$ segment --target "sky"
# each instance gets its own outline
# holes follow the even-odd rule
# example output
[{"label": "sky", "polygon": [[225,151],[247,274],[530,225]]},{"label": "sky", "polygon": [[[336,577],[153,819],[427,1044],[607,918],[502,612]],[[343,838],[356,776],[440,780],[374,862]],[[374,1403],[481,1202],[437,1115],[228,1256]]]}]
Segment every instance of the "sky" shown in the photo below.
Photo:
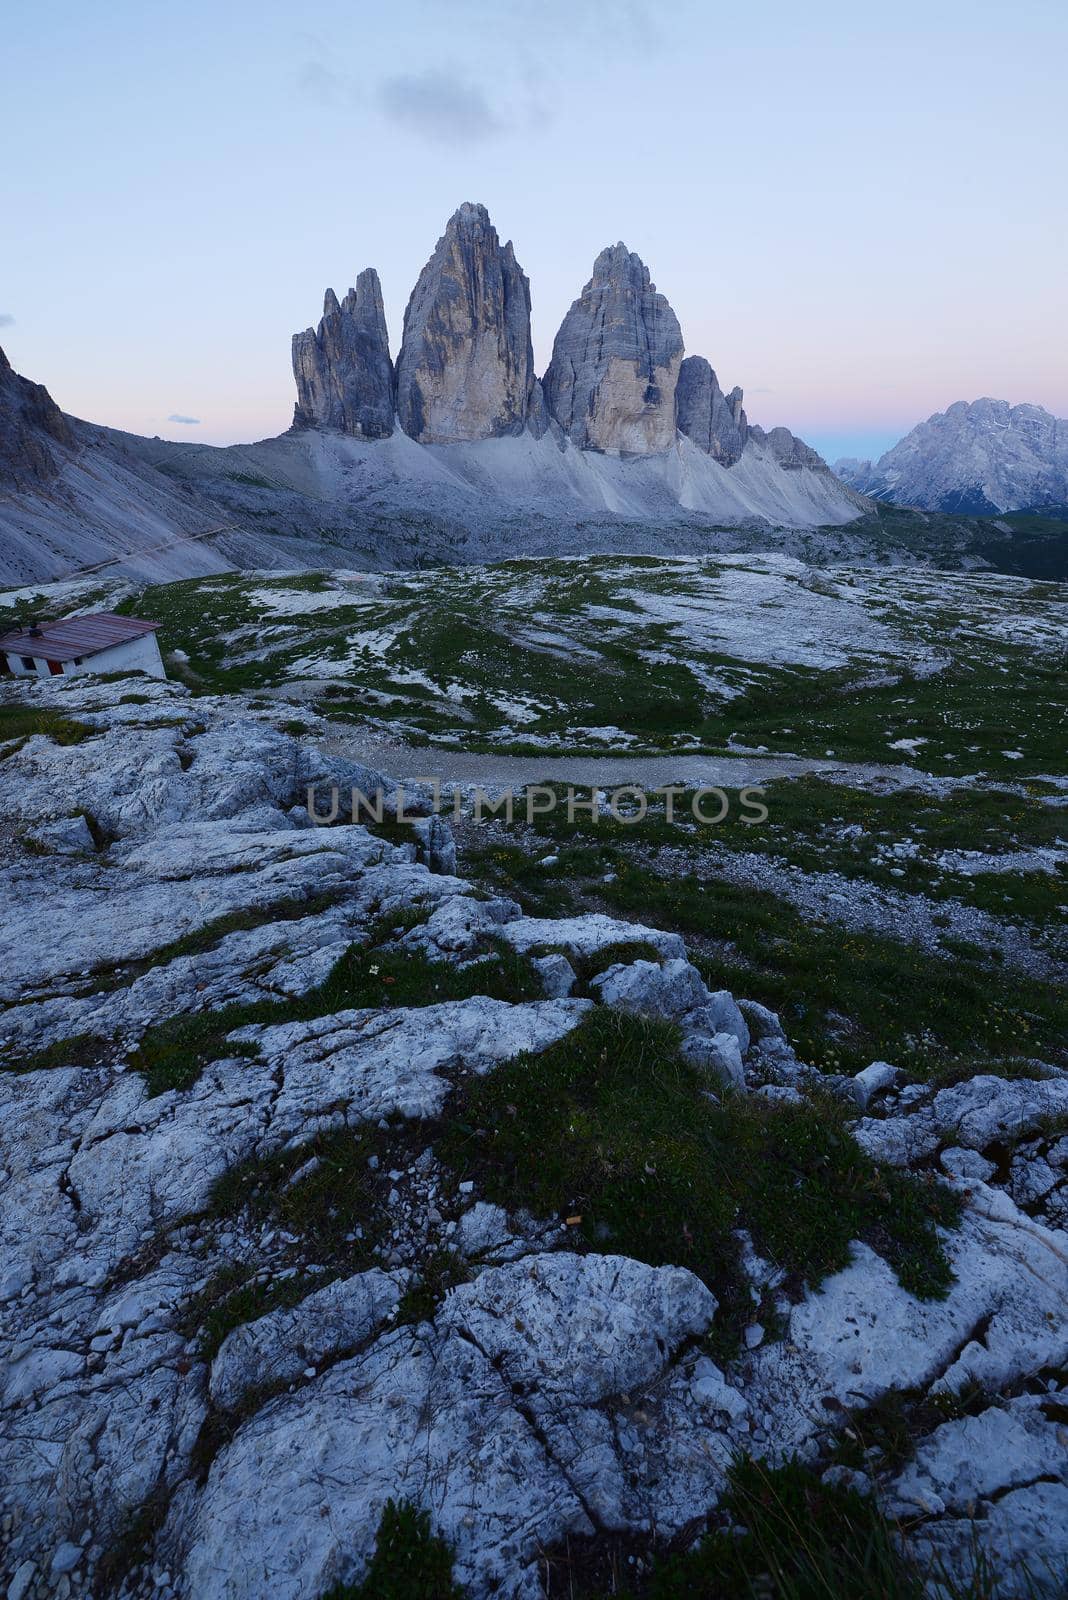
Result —
[{"label": "sky", "polygon": [[1068,417],[1068,119],[1064,95],[1068,10],[1060,0],[900,0],[888,3],[705,0],[407,0],[402,6],[321,0],[305,12],[276,0],[189,0],[177,5],[9,0],[0,32],[4,63],[5,153],[0,166],[0,211],[8,240],[0,262],[0,341],[16,369],[47,386],[66,411],[137,432],[218,444],[275,435],[292,420],[291,334],[319,320],[326,285],[342,293],[365,265],[379,268],[395,355],[410,288],[450,215],[463,200],[482,201],[531,280],[535,358],[543,371],[559,324],[602,247],[619,239],[640,253],[680,319],[688,352],[709,357],[725,389],[741,383],[752,422],[787,425],[827,455],[876,455],[929,413],[981,395],[1037,403]]}]

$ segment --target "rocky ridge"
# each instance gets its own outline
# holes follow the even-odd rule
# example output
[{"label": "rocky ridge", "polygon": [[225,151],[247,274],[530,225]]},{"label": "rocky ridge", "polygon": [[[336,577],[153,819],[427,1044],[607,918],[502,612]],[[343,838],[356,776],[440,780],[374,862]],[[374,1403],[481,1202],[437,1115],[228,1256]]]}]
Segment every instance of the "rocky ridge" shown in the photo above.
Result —
[{"label": "rocky ridge", "polygon": [[706,361],[684,362],[680,324],[640,258],[619,244],[600,253],[590,281],[563,321],[544,380],[534,374],[529,285],[510,242],[502,245],[484,206],[465,204],[450,219],[409,300],[396,368],[391,362],[381,287],[375,270],[367,267],[341,300],[328,289],[319,325],[293,335],[292,362],[297,394],[292,427],[278,438],[225,447],[143,438],[65,417],[41,388],[0,365],[0,582],[12,585],[70,577],[97,568],[153,580],[270,565],[373,568],[494,559],[520,550],[572,554],[615,548],[700,552],[712,532],[835,528],[857,520],[871,504],[836,480],[817,455],[783,428],[764,433],[746,423],[739,389],[724,398]]},{"label": "rocky ridge", "polygon": [[359,438],[387,438],[393,431],[395,388],[381,288],[377,272],[370,267],[361,273],[340,304],[332,288],[326,292],[323,315],[317,330],[294,335],[292,360],[298,391],[293,425],[333,428]]},{"label": "rocky ridge", "polygon": [[302,529],[299,540],[262,532],[251,519],[247,525],[213,496],[187,482],[176,482],[162,461],[146,459],[160,443],[100,429],[62,412],[44,387],[16,374],[0,349],[0,584],[17,585],[98,572],[135,576],[154,581],[220,572],[248,565],[293,566],[312,559],[315,551],[328,563],[338,560],[337,548],[323,544],[317,523]]},{"label": "rocky ridge", "polygon": [[918,425],[875,463],[849,458],[837,461],[833,470],[858,492],[902,506],[969,515],[984,515],[1068,505],[1068,421],[1056,418],[1040,406],[983,398],[971,403],[960,401]]},{"label": "rocky ridge", "polygon": [[[396,372],[396,418],[406,434],[422,444],[449,445],[531,433],[537,440],[554,424],[558,443],[567,440],[578,449],[632,456],[665,455],[682,434],[726,469],[734,466],[744,453],[749,432],[739,388],[725,398],[709,363],[701,356],[686,359],[680,324],[665,296],[657,292],[644,261],[620,242],[599,253],[590,280],[566,315],[555,338],[551,361],[540,383],[534,374],[529,282],[516,261],[511,241],[502,247],[485,207],[465,202],[450,219],[409,299]],[[347,332],[355,312],[354,290],[340,307],[330,290],[320,329],[293,336],[293,365],[299,394],[293,426],[333,429],[355,437],[382,437],[393,430],[384,377],[389,358],[378,281],[374,276],[373,363]],[[771,461],[788,470],[808,465],[828,473],[820,457],[783,428],[768,434],[753,429],[754,440],[768,441]],[[356,419],[371,365],[384,375],[371,385],[376,417],[373,432]],[[349,406],[341,398],[349,390],[357,399]]]},{"label": "rocky ridge", "polygon": [[32,382],[14,372],[4,352],[0,348],[0,482],[19,487],[44,484],[58,475],[61,468],[49,444],[70,448],[73,442],[68,422],[44,386]]},{"label": "rocky ridge", "polygon": [[[742,1243],[754,1306],[741,1353],[728,1361],[708,1352],[723,1304],[691,1270],[582,1249],[566,1219],[508,1212],[453,1176],[436,1152],[434,1127],[452,1098],[521,1054],[542,1054],[607,1013],[672,1020],[716,1100],[729,1088],[784,1114],[829,1086],[794,1056],[773,1013],[706,988],[678,936],[600,916],[539,919],[457,877],[448,829],[428,814],[401,843],[359,825],[311,826],[306,787],[334,783],[396,798],[389,778],[323,756],[270,720],[164,682],[122,686],[79,680],[0,692],[3,702],[76,719],[81,741],[60,746],[45,731],[0,745],[5,819],[2,1045],[9,1070],[0,1076],[0,1288],[5,1308],[0,1571],[10,1596],[293,1597],[360,1577],[387,1497],[423,1504],[456,1552],[458,1577],[474,1595],[540,1596],[540,1553],[565,1539],[623,1533],[685,1538],[722,1493],[734,1453],[822,1462],[843,1418],[895,1391],[973,1398],[959,1416],[925,1429],[909,1462],[856,1475],[909,1529],[915,1553],[967,1573],[977,1539],[1008,1595],[1022,1593],[1019,1561],[1052,1575],[1068,1561],[1063,1379],[1068,1347],[1064,1076],[906,1087],[886,1062],[830,1085],[854,1109],[856,1138],[890,1164],[941,1170],[964,1206],[959,1227],[942,1235],[953,1278],[944,1300],[918,1300],[869,1244],[818,1289],[789,1290],[782,1273]],[[328,1270],[328,1237],[257,1210],[254,1172],[274,1173],[266,1195],[302,1197],[321,1180],[323,1139],[364,1138],[363,1168],[384,1219],[375,1245],[350,1235],[351,1271]],[[352,951],[371,948],[371,965],[404,959],[469,976],[467,998],[330,1007],[330,976]],[[159,1083],[161,1040],[218,1017],[221,1034],[192,1077]],[[534,962],[543,996],[492,997],[505,951]],[[243,1284],[253,1306],[206,1343],[204,1317],[217,1314],[221,1281]],[[427,1295],[428,1262],[451,1260],[454,1287]],[[583,994],[577,976],[600,951],[610,960]],[[773,1340],[758,1323],[775,1312],[784,1332]]]},{"label": "rocky ridge", "polygon": [[721,389],[715,372],[705,357],[691,356],[682,362],[679,372],[676,397],[678,430],[725,466],[732,466],[742,455],[748,434],[748,422],[742,405],[743,393],[737,385],[726,397]]}]

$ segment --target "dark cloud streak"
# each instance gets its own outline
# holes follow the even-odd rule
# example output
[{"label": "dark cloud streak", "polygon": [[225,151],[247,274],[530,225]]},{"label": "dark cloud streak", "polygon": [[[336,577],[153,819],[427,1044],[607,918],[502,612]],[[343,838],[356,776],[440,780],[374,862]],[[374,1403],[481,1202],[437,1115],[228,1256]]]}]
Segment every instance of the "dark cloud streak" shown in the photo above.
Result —
[{"label": "dark cloud streak", "polygon": [[496,137],[504,131],[504,125],[492,109],[482,89],[448,70],[429,69],[421,73],[400,75],[385,80],[379,87],[376,98],[381,112],[398,127],[434,143],[446,142],[455,145],[470,145]]}]

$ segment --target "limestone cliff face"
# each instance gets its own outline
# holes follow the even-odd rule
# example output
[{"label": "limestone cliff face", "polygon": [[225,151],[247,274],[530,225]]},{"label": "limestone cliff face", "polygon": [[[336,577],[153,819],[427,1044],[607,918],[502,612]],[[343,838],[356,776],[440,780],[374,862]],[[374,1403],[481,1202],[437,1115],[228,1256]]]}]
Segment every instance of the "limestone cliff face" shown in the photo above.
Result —
[{"label": "limestone cliff face", "polygon": [[403,341],[397,365],[397,405],[401,425],[411,437],[426,444],[470,441],[523,432],[536,397],[530,329],[530,283],[517,263],[511,242],[502,247],[485,207],[467,203],[453,215],[414,288],[405,314]]},{"label": "limestone cliff face", "polygon": [[675,394],[684,348],[680,325],[666,298],[658,293],[642,260],[619,243],[602,251],[595,261],[592,278],[565,317],[554,343],[552,359],[543,381],[549,413],[578,447],[644,455],[668,450],[676,439]]},{"label": "limestone cliff face", "polygon": [[317,331],[310,328],[293,337],[292,358],[298,394],[293,426],[328,428],[363,438],[384,438],[392,434],[394,423],[394,376],[389,350],[381,287],[376,270],[365,269],[340,304],[332,288],[326,292],[323,316]]},{"label": "limestone cliff face", "polygon": [[70,448],[74,441],[68,422],[46,388],[14,373],[4,352],[0,348],[0,480],[20,488],[47,482],[58,474],[60,467],[51,447],[56,444]]},{"label": "limestone cliff face", "polygon": [[738,386],[725,396],[714,371],[705,357],[691,356],[683,360],[679,373],[676,395],[678,429],[704,451],[726,466],[731,466],[740,458],[745,446],[748,430],[747,418],[742,406],[743,392]]}]

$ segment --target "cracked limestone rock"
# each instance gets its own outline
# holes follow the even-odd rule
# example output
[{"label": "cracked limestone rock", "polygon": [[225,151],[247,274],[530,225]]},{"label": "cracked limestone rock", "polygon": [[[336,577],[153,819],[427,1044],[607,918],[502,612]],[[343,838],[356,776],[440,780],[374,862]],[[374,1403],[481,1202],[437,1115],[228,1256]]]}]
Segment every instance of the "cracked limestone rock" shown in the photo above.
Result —
[{"label": "cracked limestone rock", "polygon": [[[628,1491],[600,1402],[654,1386],[682,1344],[706,1332],[716,1308],[713,1296],[681,1268],[653,1268],[619,1257],[551,1254],[492,1268],[449,1294],[432,1331],[400,1329],[260,1412],[215,1459],[203,1488],[178,1498],[163,1543],[180,1555],[180,1595],[201,1600],[251,1598],[268,1587],[277,1600],[291,1600],[360,1576],[386,1497],[408,1497],[430,1508],[436,1530],[456,1549],[457,1578],[476,1596],[536,1597],[538,1551],[567,1534],[590,1534],[590,1504],[618,1505]],[[282,1520],[273,1511],[281,1498],[287,1509]]]},{"label": "cracked limestone rock", "polygon": [[943,1424],[917,1446],[913,1459],[888,1489],[888,1507],[895,1516],[917,1521],[907,1541],[913,1556],[927,1567],[978,1577],[977,1553],[985,1568],[984,1589],[993,1581],[1007,1600],[1057,1592],[1068,1571],[1068,1428],[1064,1423],[1066,1394],[1062,1388],[1044,1396],[1026,1394],[972,1415]]},{"label": "cracked limestone rock", "polygon": [[[991,1079],[895,1098],[892,1116],[860,1119],[861,1137],[962,1175],[963,1222],[943,1240],[955,1277],[945,1301],[917,1301],[870,1246],[792,1306],[770,1262],[749,1275],[755,1291],[774,1295],[786,1328],[718,1369],[703,1347],[716,1300],[688,1270],[573,1250],[561,1220],[505,1213],[436,1165],[433,1129],[457,1078],[550,1047],[588,1016],[593,1002],[560,996],[513,1003],[481,996],[431,1005],[357,1007],[234,1031],[230,1041],[262,1053],[209,1060],[189,1086],[150,1096],[129,1054],[152,1025],[231,1005],[310,994],[372,924],[397,947],[466,966],[496,937],[565,973],[605,948],[642,942],[660,959],[616,963],[599,990],[677,1021],[689,1050],[714,1049],[797,1099],[810,1087],[773,1014],[701,985],[680,938],[601,915],[533,919],[356,826],[310,827],[294,811],[303,784],[324,778],[322,757],[221,701],[154,684],[142,705],[114,706],[114,686],[75,681],[23,689],[26,700],[82,717],[94,732],[67,749],[36,736],[0,763],[0,800],[17,821],[4,847],[3,1040],[21,1054],[48,1047],[53,1064],[0,1074],[0,1511],[0,1593],[66,1592],[151,1515],[159,1524],[127,1592],[170,1600],[301,1600],[364,1574],[386,1498],[412,1498],[456,1549],[458,1578],[477,1600],[538,1600],[543,1549],[572,1534],[678,1535],[718,1502],[735,1452],[813,1455],[847,1409],[895,1389],[1012,1391],[957,1433],[934,1430],[895,1492],[939,1504],[920,1530],[933,1554],[962,1565],[969,1496],[986,1512],[973,1524],[986,1552],[1057,1557],[1064,1512],[1061,1396],[1046,1390],[1068,1359],[1068,1248],[1063,1234],[1020,1209],[1038,1205],[1048,1222],[1068,1168],[1068,1141],[1048,1124],[1063,1113],[1063,1080]],[[277,1154],[307,1181],[318,1136],[349,1129],[382,1138],[381,1237],[358,1237],[358,1260],[316,1259],[311,1240],[218,1191],[217,1180]],[[238,1266],[244,1283],[307,1274],[304,1300],[232,1330],[211,1363],[199,1345],[221,1271]],[[25,849],[21,827],[61,820],[72,810],[101,824],[93,854],[45,855]],[[454,1254],[466,1280],[436,1300],[424,1264]],[[402,1288],[416,1286],[419,1326],[395,1325]],[[43,898],[60,938],[32,938]],[[995,1167],[978,1153],[990,1140],[1014,1147]]]},{"label": "cracked limestone rock", "polygon": [[212,1402],[225,1409],[235,1409],[250,1391],[258,1386],[288,1384],[297,1381],[307,1368],[356,1350],[385,1322],[400,1300],[407,1273],[388,1274],[376,1268],[347,1279],[335,1281],[308,1296],[292,1309],[277,1310],[229,1332],[212,1364],[209,1385]]},{"label": "cracked limestone rock", "polygon": [[854,1137],[874,1158],[902,1166],[934,1155],[943,1144],[981,1152],[1000,1140],[1015,1139],[1040,1127],[1048,1119],[1062,1117],[1068,1112],[1068,1078],[1012,1080],[983,1074],[939,1091],[930,1103],[909,1115],[861,1119],[854,1128]]}]

